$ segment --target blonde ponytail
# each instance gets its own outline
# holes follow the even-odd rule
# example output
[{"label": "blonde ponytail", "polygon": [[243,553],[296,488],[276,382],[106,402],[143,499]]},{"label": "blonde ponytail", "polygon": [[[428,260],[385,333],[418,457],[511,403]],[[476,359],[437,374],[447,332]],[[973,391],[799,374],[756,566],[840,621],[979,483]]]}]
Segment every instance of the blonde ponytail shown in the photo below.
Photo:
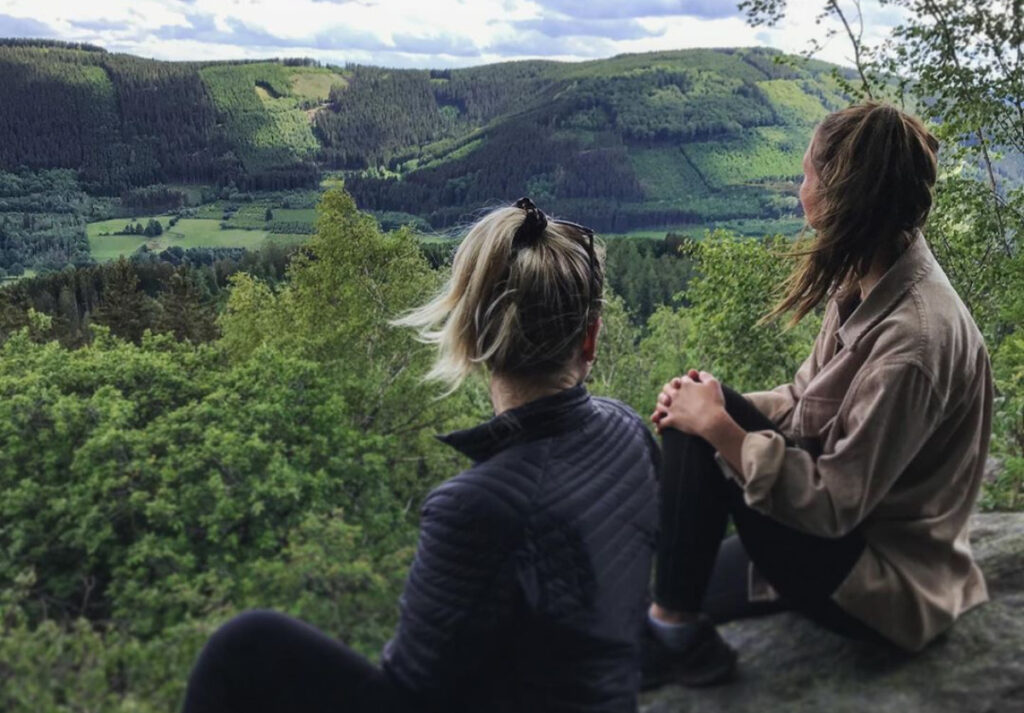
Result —
[{"label": "blonde ponytail", "polygon": [[[426,378],[447,384],[450,394],[474,369],[482,365],[493,372],[521,376],[560,376],[582,346],[586,330],[599,316],[603,283],[603,250],[596,247],[592,258],[588,241],[593,235],[582,226],[547,219],[527,201],[528,208],[510,207],[493,211],[473,225],[455,254],[451,275],[439,294],[422,306],[393,321],[394,325],[417,329],[420,341],[437,345],[438,355]],[[524,239],[524,227],[535,233]]]}]

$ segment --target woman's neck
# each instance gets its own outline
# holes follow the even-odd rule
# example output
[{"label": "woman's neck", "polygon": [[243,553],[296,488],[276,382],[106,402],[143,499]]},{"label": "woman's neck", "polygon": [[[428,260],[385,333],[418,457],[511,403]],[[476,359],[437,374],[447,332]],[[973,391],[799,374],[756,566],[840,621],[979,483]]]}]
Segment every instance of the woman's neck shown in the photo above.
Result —
[{"label": "woman's neck", "polygon": [[858,280],[861,302],[863,302],[871,291],[877,284],[888,270],[891,265],[887,265],[876,261],[870,270]]},{"label": "woman's neck", "polygon": [[537,399],[549,396],[576,385],[579,381],[578,374],[572,370],[551,382],[543,382],[497,374],[492,375],[490,381],[490,395],[495,415],[499,415],[505,411],[521,406]]},{"label": "woman's neck", "polygon": [[918,239],[916,232],[908,232],[902,234],[903,239],[902,244],[895,242],[891,243],[892,249],[879,251],[866,274],[860,278],[857,282],[860,287],[860,301],[863,302],[874,288],[906,250],[914,240]]},{"label": "woman's neck", "polygon": [[909,234],[905,234],[905,241],[903,245],[895,246],[890,250],[881,250],[876,256],[870,269],[858,279],[861,301],[863,302],[881,279],[895,263],[907,248],[916,236]]}]

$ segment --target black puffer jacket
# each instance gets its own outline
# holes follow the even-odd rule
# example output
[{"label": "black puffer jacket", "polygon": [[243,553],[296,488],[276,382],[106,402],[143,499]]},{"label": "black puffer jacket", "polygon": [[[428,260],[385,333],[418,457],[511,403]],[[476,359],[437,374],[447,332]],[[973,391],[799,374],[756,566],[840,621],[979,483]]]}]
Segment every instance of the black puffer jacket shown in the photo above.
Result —
[{"label": "black puffer jacket", "polygon": [[431,492],[422,509],[419,547],[402,597],[399,628],[384,650],[384,670],[425,707],[444,711],[519,712],[635,711],[639,680],[638,654],[657,520],[657,445],[636,414],[616,401],[591,397],[581,385],[506,412],[477,427],[441,437],[477,463]]}]

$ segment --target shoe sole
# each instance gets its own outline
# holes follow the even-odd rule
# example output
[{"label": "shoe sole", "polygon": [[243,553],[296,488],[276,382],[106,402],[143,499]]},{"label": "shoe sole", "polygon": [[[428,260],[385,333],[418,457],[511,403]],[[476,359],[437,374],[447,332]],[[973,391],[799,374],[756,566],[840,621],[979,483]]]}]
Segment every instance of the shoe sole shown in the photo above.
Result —
[{"label": "shoe sole", "polygon": [[686,669],[685,671],[679,672],[672,679],[684,686],[694,688],[709,687],[728,683],[734,679],[737,671],[737,655],[733,652],[728,661],[716,666],[703,670]]},{"label": "shoe sole", "polygon": [[681,664],[670,668],[660,675],[646,678],[641,685],[641,692],[650,691],[671,684],[676,684],[691,688],[702,688],[725,684],[731,681],[735,678],[737,670],[737,655],[735,651],[730,650],[728,660],[720,662],[714,666],[695,669]]}]

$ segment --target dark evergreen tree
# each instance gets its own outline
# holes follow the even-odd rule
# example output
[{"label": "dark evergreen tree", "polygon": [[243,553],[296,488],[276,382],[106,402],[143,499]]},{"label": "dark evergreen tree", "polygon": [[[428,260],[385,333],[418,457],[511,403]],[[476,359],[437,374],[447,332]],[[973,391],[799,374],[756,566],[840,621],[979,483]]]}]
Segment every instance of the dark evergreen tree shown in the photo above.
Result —
[{"label": "dark evergreen tree", "polygon": [[212,340],[217,337],[216,313],[196,283],[192,273],[185,266],[180,266],[171,274],[158,298],[160,312],[156,322],[156,330],[173,333],[178,340],[201,342]]},{"label": "dark evergreen tree", "polygon": [[109,327],[114,335],[139,343],[146,328],[151,325],[154,312],[154,300],[139,289],[139,279],[134,266],[128,259],[122,257],[113,263],[104,274],[102,300],[99,307],[93,315],[93,321]]}]

